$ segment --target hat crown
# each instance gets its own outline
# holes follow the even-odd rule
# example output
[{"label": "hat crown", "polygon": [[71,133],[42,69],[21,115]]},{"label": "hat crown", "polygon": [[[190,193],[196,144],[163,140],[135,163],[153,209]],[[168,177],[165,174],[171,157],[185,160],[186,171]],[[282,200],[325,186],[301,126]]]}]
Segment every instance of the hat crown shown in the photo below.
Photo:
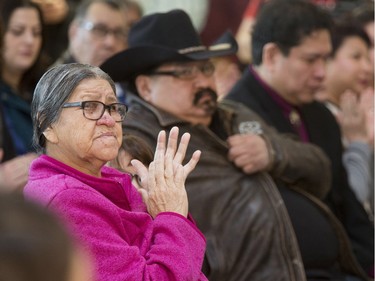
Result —
[{"label": "hat crown", "polygon": [[130,32],[128,40],[129,44],[129,47],[150,46],[156,46],[178,50],[194,47],[201,46],[203,45],[188,15],[182,10],[177,9],[166,13],[156,13],[151,15],[145,16],[133,26]]},{"label": "hat crown", "polygon": [[199,34],[195,29],[189,16],[182,10],[176,9],[165,13],[157,13],[142,17],[131,29],[128,38],[129,48],[114,55],[102,64],[101,68],[111,76],[114,81],[129,81],[135,77],[167,62],[183,62],[205,60],[220,56],[225,56],[237,53],[238,46],[232,34],[228,31],[223,34],[212,46],[204,46],[201,41]]}]

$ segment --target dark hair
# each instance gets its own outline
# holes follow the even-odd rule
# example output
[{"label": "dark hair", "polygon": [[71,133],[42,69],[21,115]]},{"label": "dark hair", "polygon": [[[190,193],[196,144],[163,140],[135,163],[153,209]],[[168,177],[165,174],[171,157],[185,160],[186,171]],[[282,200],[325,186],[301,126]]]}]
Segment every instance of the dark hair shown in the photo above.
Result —
[{"label": "dark hair", "polygon": [[[49,66],[50,62],[46,55],[42,51],[44,45],[45,31],[43,18],[41,9],[38,5],[34,3],[29,0],[1,0],[0,11],[0,19],[3,30],[2,37],[1,37],[4,42],[4,36],[8,29],[10,19],[16,9],[29,7],[34,9],[37,11],[42,28],[42,45],[39,53],[36,60],[32,66],[23,74],[18,90],[20,96],[26,100],[30,101],[32,97],[32,92],[37,82],[43,73],[47,68]],[[3,66],[1,64],[1,69]]]},{"label": "dark hair", "polygon": [[374,22],[374,3],[373,1],[370,1],[363,3],[354,9],[352,11],[350,15],[356,22],[362,26],[363,26],[371,22]]},{"label": "dark hair", "polygon": [[104,72],[98,67],[85,64],[75,63],[65,64],[57,65],[49,69],[40,79],[35,89],[31,107],[31,115],[33,123],[33,144],[37,151],[40,152],[45,153],[46,140],[43,134],[43,132],[59,119],[63,104],[67,101],[77,86],[85,79],[104,79],[110,84],[115,94],[116,94],[116,89],[113,80]]},{"label": "dark hair", "polygon": [[[145,141],[136,135],[124,134],[123,137],[122,145],[120,149],[122,149],[132,156],[133,158],[138,160],[144,164],[146,166],[148,166],[153,160],[154,154],[149,144]],[[120,166],[118,156],[113,160],[114,165]]]},{"label": "dark hair", "polygon": [[75,17],[74,15],[75,20],[80,20],[84,19],[90,6],[96,3],[102,3],[107,5],[111,7],[112,9],[117,10],[125,10],[126,7],[122,0],[83,0],[77,7],[75,13]]},{"label": "dark hair", "polygon": [[277,44],[283,54],[287,56],[291,48],[299,45],[303,39],[318,30],[325,29],[331,32],[332,19],[329,13],[316,5],[307,1],[299,0],[271,0],[263,5],[256,18],[252,34],[252,60],[255,65],[261,64],[262,60],[263,48],[266,44],[271,42]]},{"label": "dark hair", "polygon": [[0,73],[1,75],[2,64],[3,54],[2,56],[3,52],[3,43],[4,39],[3,41],[4,35],[4,29],[2,21],[0,19],[0,39],[1,37],[0,44]]},{"label": "dark hair", "polygon": [[57,217],[46,209],[26,200],[20,194],[12,193],[10,194],[0,194],[0,280],[15,281],[67,281],[75,246],[72,237],[68,233]]},{"label": "dark hair", "polygon": [[333,32],[331,38],[332,44],[332,48],[331,57],[334,57],[337,51],[348,37],[356,37],[361,39],[366,45],[369,49],[371,46],[371,42],[369,37],[362,27],[354,23],[348,22],[337,22],[333,28]]},{"label": "dark hair", "polygon": [[[135,0],[123,0],[125,7],[127,11],[128,12],[132,12],[137,14],[139,20],[144,14],[143,7]],[[137,21],[136,19],[135,22],[130,22],[130,27]]]}]

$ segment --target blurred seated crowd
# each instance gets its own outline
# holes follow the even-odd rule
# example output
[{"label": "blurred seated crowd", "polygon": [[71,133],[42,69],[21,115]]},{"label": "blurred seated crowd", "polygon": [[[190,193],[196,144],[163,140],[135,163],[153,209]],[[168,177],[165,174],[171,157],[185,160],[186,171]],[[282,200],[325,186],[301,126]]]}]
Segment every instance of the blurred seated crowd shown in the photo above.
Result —
[{"label": "blurred seated crowd", "polygon": [[374,280],[374,0],[1,0],[0,5],[0,219],[0,280],[16,281],[35,280],[87,281],[138,280],[184,280],[241,281],[252,280],[345,281]]}]

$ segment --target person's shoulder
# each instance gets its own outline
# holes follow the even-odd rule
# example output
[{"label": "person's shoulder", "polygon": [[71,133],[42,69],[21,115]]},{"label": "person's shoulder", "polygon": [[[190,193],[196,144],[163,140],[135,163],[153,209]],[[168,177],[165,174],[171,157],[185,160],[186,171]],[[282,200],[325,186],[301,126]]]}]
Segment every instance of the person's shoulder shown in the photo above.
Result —
[{"label": "person's shoulder", "polygon": [[40,175],[37,179],[29,180],[24,189],[23,192],[26,198],[29,198],[45,206],[49,206],[54,199],[63,191],[66,190],[69,185],[66,182],[66,175],[59,174],[59,175],[44,176]]},{"label": "person's shoulder", "polygon": [[69,46],[67,46],[67,50],[66,48],[57,59],[51,64],[51,68],[52,67],[62,64],[75,63],[77,62],[73,57],[69,49]]},{"label": "person's shoulder", "polygon": [[250,69],[245,69],[241,77],[235,84],[224,98],[226,100],[231,100],[245,104],[247,107],[252,108],[254,107],[257,108],[259,107],[259,102],[267,96],[264,94],[265,90],[264,87],[261,85],[259,80],[257,80],[253,73],[248,70]]},{"label": "person's shoulder", "polygon": [[304,105],[304,106],[301,107],[301,111],[305,114],[307,114],[311,116],[315,116],[315,117],[324,119],[334,121],[336,120],[334,115],[333,114],[327,107],[324,103],[315,100],[315,101],[312,102]]},{"label": "person's shoulder", "polygon": [[46,155],[41,155],[32,162],[29,175],[29,179],[24,189],[24,194],[48,205],[53,199],[63,192],[74,193],[78,189],[85,189],[85,184],[75,175],[78,171]]},{"label": "person's shoulder", "polygon": [[0,80],[0,90],[1,100],[7,101],[11,99],[22,99],[17,95],[16,95],[13,89],[6,82],[1,79]]},{"label": "person's shoulder", "polygon": [[123,123],[124,125],[124,130],[127,130],[131,128],[137,128],[139,129],[144,128],[148,128],[151,126],[155,126],[157,122],[157,117],[160,113],[158,109],[151,106],[146,103],[141,101],[136,101],[138,102],[133,102],[129,105],[129,109],[125,119]]},{"label": "person's shoulder", "polygon": [[240,102],[228,99],[224,99],[219,102],[219,108],[223,110],[232,112],[238,114],[245,114],[253,116],[257,116],[257,115],[254,110],[250,109],[249,107],[244,104]]}]

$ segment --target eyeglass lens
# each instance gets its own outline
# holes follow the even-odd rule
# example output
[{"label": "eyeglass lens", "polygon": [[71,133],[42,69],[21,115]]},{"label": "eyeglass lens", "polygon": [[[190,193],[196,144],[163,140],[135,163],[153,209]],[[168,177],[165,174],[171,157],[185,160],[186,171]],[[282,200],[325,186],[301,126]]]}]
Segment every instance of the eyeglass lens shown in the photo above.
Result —
[{"label": "eyeglass lens", "polygon": [[95,24],[91,22],[86,22],[82,25],[86,30],[90,31],[96,36],[100,38],[104,38],[109,34],[113,34],[114,37],[118,40],[126,40],[127,38],[127,31],[124,30],[120,28],[112,29],[111,29],[106,26],[102,24]]},{"label": "eyeglass lens", "polygon": [[86,102],[82,102],[82,105],[84,116],[89,119],[94,120],[99,120],[103,115],[105,111],[105,109],[108,109],[109,113],[116,122],[119,122],[124,120],[127,110],[127,109],[126,105],[118,103],[107,105],[97,101],[84,101]]},{"label": "eyeglass lens", "polygon": [[210,76],[213,74],[214,70],[214,66],[211,62],[207,62],[206,64],[200,65],[188,66],[176,71],[177,76],[184,79],[189,79],[193,78],[201,72],[202,73],[206,76]]},{"label": "eyeglass lens", "polygon": [[187,80],[194,79],[199,73],[199,72],[203,73],[206,77],[212,76],[215,70],[215,69],[214,65],[210,62],[208,62],[204,64],[199,66],[195,65],[189,65],[191,66],[185,65],[186,66],[181,65],[176,67],[175,70],[167,71],[162,71],[156,70],[149,72],[149,75],[166,75],[173,76],[180,79]]}]

